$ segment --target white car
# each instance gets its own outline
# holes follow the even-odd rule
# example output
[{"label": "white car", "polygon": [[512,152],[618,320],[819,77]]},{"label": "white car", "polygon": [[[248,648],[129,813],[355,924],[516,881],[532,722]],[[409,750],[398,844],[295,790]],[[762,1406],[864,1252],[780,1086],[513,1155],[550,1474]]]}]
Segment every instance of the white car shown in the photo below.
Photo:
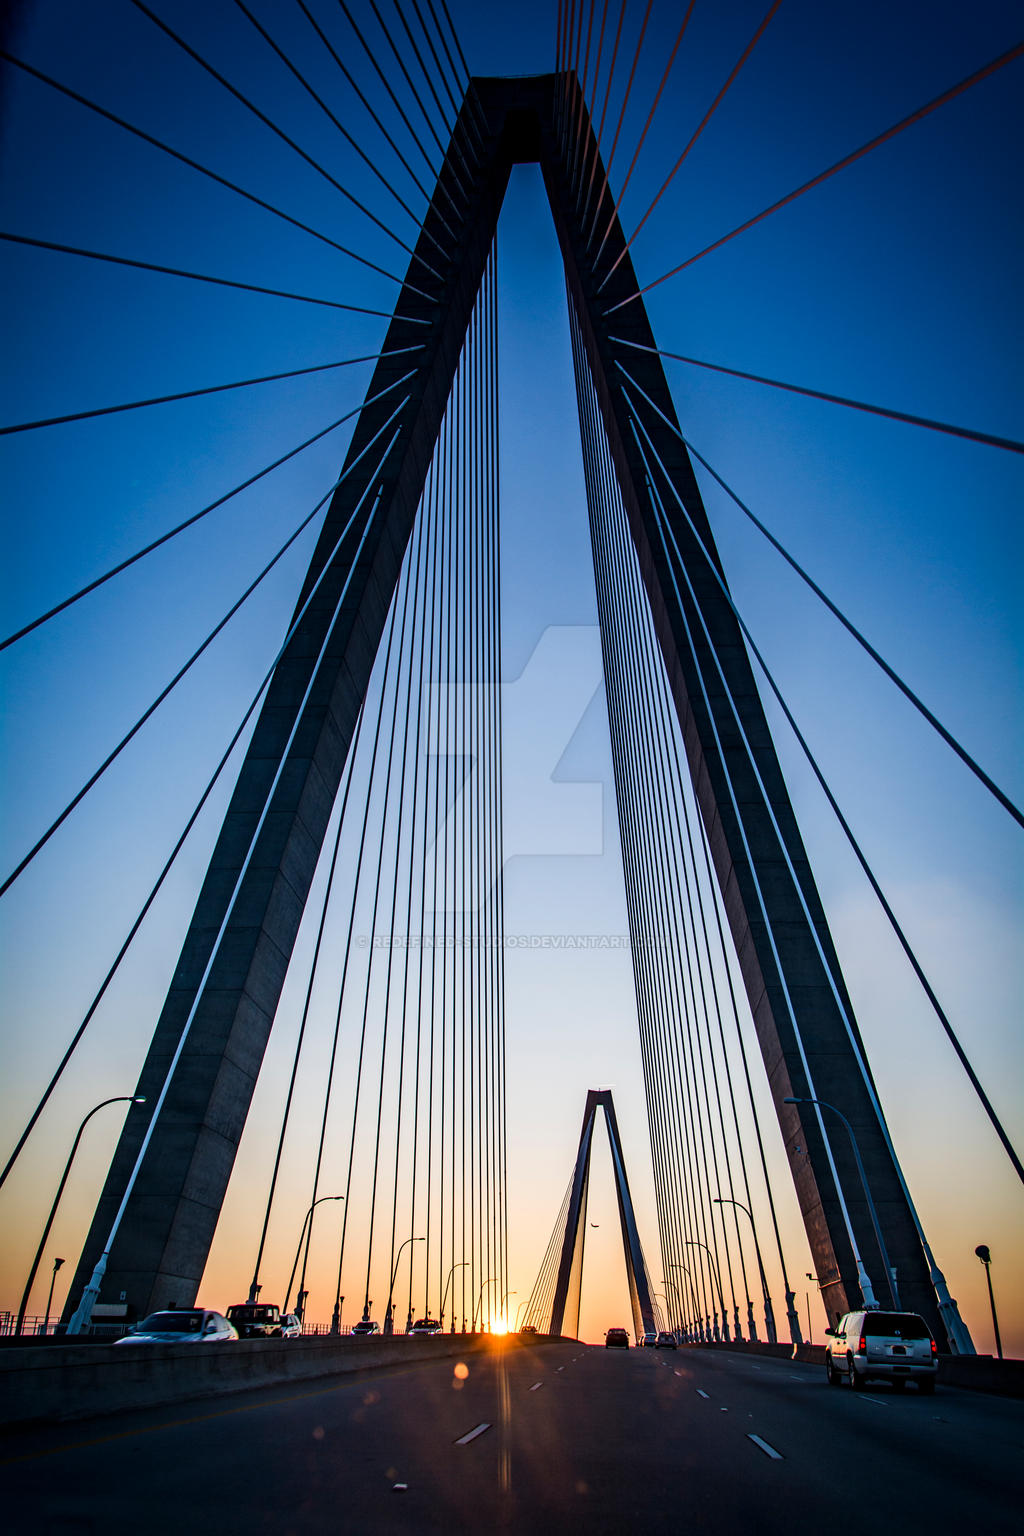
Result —
[{"label": "white car", "polygon": [[134,1326],[131,1332],[115,1342],[119,1345],[142,1343],[191,1343],[237,1341],[239,1336],[233,1325],[220,1313],[200,1308],[182,1309],[154,1312]]},{"label": "white car", "polygon": [[351,1337],[358,1337],[379,1336],[381,1331],[377,1322],[366,1319],[362,1319],[351,1328]]},{"label": "white car", "polygon": [[427,1317],[415,1320],[409,1330],[410,1336],[429,1337],[442,1335],[443,1331],[441,1324],[432,1318]]},{"label": "white car", "polygon": [[853,1390],[861,1389],[870,1379],[887,1381],[899,1391],[907,1380],[914,1382],[921,1393],[930,1394],[934,1392],[938,1368],[938,1354],[935,1342],[925,1321],[918,1314],[875,1311],[854,1311],[843,1316],[834,1329],[826,1330],[826,1377],[829,1385],[838,1385],[845,1376]]}]

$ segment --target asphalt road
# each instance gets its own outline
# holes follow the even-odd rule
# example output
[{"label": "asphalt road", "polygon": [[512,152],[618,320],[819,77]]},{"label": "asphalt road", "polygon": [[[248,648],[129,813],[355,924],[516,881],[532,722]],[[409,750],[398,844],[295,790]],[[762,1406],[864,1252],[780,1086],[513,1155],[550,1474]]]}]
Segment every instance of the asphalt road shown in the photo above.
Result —
[{"label": "asphalt road", "polygon": [[614,1350],[569,1344],[505,1349],[471,1359],[468,1374],[452,1360],[232,1396],[225,1399],[8,1434],[0,1447],[0,1521],[9,1536],[207,1536],[367,1533],[520,1533],[524,1536],[640,1536],[691,1531],[793,1536],[797,1531],[874,1532],[1020,1531],[1024,1496],[1024,1403],[943,1387],[931,1399],[880,1387],[860,1393],[826,1387],[820,1367],[706,1351]]}]

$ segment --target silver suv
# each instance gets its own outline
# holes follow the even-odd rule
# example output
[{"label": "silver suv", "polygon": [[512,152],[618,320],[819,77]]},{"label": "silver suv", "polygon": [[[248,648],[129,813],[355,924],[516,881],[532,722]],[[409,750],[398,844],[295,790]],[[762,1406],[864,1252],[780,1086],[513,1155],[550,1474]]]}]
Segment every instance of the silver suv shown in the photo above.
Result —
[{"label": "silver suv", "polygon": [[934,1393],[939,1358],[935,1342],[925,1321],[918,1314],[875,1311],[857,1311],[844,1315],[834,1329],[826,1330],[826,1374],[829,1385],[838,1385],[844,1375],[853,1390],[859,1390],[871,1379],[888,1381],[899,1391],[908,1379],[914,1381],[921,1393]]}]

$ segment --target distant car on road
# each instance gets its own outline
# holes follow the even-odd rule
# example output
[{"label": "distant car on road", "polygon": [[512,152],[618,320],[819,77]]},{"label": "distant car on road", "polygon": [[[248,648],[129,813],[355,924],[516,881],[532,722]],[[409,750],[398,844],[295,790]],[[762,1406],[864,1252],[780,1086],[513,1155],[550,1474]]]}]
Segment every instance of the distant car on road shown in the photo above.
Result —
[{"label": "distant car on road", "polygon": [[658,1335],[656,1331],[648,1331],[643,1333],[638,1342],[638,1347],[654,1347],[657,1341]]},{"label": "distant car on road", "polygon": [[625,1328],[619,1327],[614,1327],[607,1330],[605,1338],[605,1348],[629,1348],[629,1339]]},{"label": "distant car on road", "polygon": [[537,1328],[533,1325],[528,1324],[520,1328],[519,1332],[521,1336],[537,1336],[538,1332]]},{"label": "distant car on road", "polygon": [[436,1320],[428,1317],[415,1320],[409,1331],[411,1336],[428,1337],[438,1336],[443,1333],[442,1325]]},{"label": "distant car on road", "polygon": [[899,1391],[911,1379],[922,1394],[934,1393],[938,1367],[938,1354],[935,1342],[925,1321],[918,1314],[875,1311],[859,1311],[845,1314],[834,1328],[826,1330],[826,1377],[830,1385],[837,1385],[845,1377],[853,1390],[859,1390],[871,1379],[888,1381]]},{"label": "distant car on road", "polygon": [[362,1319],[351,1328],[351,1337],[360,1337],[379,1336],[381,1331],[377,1322],[366,1319]]},{"label": "distant car on road", "polygon": [[655,1343],[655,1347],[660,1348],[669,1348],[674,1350],[677,1346],[675,1337],[671,1332],[665,1331],[659,1331],[656,1336]]},{"label": "distant car on road", "polygon": [[267,1303],[247,1303],[231,1305],[227,1311],[227,1318],[235,1327],[242,1338],[280,1337],[282,1332],[280,1310],[276,1305]]},{"label": "distant car on road", "polygon": [[136,1325],[130,1333],[115,1341],[117,1345],[145,1343],[190,1343],[236,1341],[239,1336],[234,1326],[220,1313],[206,1309],[194,1308],[168,1310],[151,1314]]},{"label": "distant car on road", "polygon": [[280,1323],[280,1333],[283,1338],[293,1338],[300,1337],[302,1333],[302,1325],[297,1313],[281,1314]]}]

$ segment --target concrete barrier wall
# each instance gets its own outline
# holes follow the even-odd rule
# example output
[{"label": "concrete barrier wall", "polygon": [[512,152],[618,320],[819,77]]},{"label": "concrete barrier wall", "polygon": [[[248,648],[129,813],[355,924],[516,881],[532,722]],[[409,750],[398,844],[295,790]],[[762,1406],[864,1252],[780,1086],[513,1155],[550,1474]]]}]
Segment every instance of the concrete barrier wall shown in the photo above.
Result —
[{"label": "concrete barrier wall", "polygon": [[484,1351],[576,1342],[538,1336],[525,1340],[484,1335],[447,1335],[433,1338],[382,1337],[368,1340],[316,1337],[295,1340],[275,1339],[199,1344],[49,1346],[0,1350],[0,1424],[60,1421],[210,1397],[291,1382],[310,1381],[369,1369],[412,1364],[442,1358],[464,1359]]}]

